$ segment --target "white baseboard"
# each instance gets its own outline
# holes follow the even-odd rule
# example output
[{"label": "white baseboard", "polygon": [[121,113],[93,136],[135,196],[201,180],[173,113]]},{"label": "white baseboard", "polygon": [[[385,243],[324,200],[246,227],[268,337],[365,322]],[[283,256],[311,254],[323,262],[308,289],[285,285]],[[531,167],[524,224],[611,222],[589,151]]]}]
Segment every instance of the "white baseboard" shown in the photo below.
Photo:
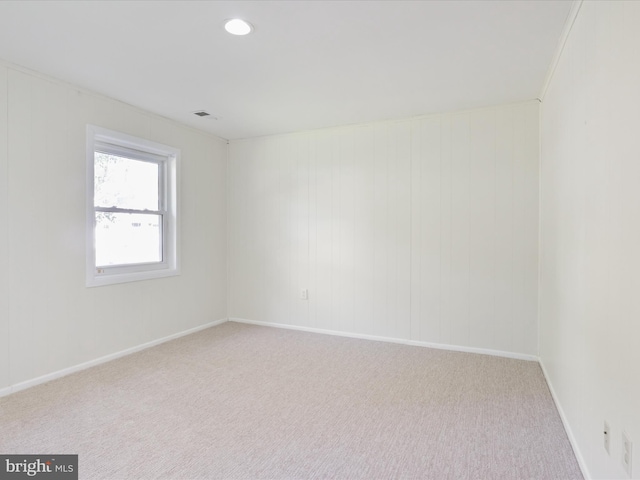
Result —
[{"label": "white baseboard", "polygon": [[539,363],[557,410],[561,418],[564,427],[577,460],[582,473],[585,480],[589,480],[592,478],[579,448],[577,442],[570,425],[558,398],[543,362],[540,358]]},{"label": "white baseboard", "polygon": [[158,339],[86,362],[54,372],[10,386],[0,390],[0,397],[44,383],[97,365],[102,364],[133,353],[150,348],[163,343],[227,322],[227,318],[224,318]]},{"label": "white baseboard", "polygon": [[538,356],[525,354],[471,347],[443,344],[416,341],[397,338],[379,336],[330,330],[281,324],[238,318],[229,318],[228,320],[234,322],[288,329],[315,333],[319,333],[345,337],[379,341],[416,346],[445,350],[455,351],[488,355],[523,360],[539,362]]}]

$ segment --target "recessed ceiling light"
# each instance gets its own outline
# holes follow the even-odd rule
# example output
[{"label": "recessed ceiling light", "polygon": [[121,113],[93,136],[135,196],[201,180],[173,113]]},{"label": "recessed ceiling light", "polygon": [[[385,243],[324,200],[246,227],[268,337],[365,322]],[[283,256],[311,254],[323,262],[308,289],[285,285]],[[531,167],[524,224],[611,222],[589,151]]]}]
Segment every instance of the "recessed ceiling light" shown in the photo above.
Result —
[{"label": "recessed ceiling light", "polygon": [[224,27],[227,32],[234,35],[246,35],[252,32],[253,28],[249,23],[243,20],[239,19],[231,19],[226,21]]}]

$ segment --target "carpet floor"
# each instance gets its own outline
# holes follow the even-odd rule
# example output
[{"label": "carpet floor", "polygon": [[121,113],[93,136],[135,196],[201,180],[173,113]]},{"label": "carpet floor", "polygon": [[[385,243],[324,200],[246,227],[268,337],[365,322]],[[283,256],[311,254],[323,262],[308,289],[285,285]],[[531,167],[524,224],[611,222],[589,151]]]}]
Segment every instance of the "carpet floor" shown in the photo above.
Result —
[{"label": "carpet floor", "polygon": [[79,454],[79,478],[86,479],[454,479],[582,479],[581,472],[539,366],[533,362],[264,327],[229,322],[0,399],[0,454]]}]

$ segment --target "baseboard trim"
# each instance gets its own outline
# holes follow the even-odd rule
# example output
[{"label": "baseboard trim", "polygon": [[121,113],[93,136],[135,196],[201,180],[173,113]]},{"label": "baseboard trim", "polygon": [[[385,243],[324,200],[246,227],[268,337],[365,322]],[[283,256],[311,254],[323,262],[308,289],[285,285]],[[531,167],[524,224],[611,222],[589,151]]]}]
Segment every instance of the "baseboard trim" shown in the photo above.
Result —
[{"label": "baseboard trim", "polygon": [[150,348],[169,341],[209,328],[222,324],[229,320],[224,318],[158,339],[111,354],[51,373],[4,388],[0,390],[0,397],[4,396],[72,374],[113,360]]},{"label": "baseboard trim", "polygon": [[445,350],[487,355],[538,362],[538,356],[518,353],[463,346],[416,341],[398,338],[346,332],[308,327],[266,322],[233,317],[227,319],[232,322],[249,324],[279,328],[332,335],[353,338],[416,346]]},{"label": "baseboard trim", "polygon": [[588,480],[592,478],[577,443],[576,439],[556,393],[547,371],[541,358],[540,357],[539,363],[557,410],[559,414],[564,427],[584,478]]}]

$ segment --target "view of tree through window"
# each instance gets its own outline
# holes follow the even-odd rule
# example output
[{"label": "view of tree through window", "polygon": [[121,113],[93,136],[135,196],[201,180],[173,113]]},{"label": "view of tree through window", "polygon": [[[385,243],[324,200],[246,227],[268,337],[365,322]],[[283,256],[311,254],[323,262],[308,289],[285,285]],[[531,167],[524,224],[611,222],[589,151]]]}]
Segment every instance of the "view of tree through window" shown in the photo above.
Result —
[{"label": "view of tree through window", "polygon": [[139,160],[96,151],[94,159],[95,250],[95,263],[97,267],[158,262],[162,262],[162,229],[163,221],[160,188],[160,166],[157,162]]}]

